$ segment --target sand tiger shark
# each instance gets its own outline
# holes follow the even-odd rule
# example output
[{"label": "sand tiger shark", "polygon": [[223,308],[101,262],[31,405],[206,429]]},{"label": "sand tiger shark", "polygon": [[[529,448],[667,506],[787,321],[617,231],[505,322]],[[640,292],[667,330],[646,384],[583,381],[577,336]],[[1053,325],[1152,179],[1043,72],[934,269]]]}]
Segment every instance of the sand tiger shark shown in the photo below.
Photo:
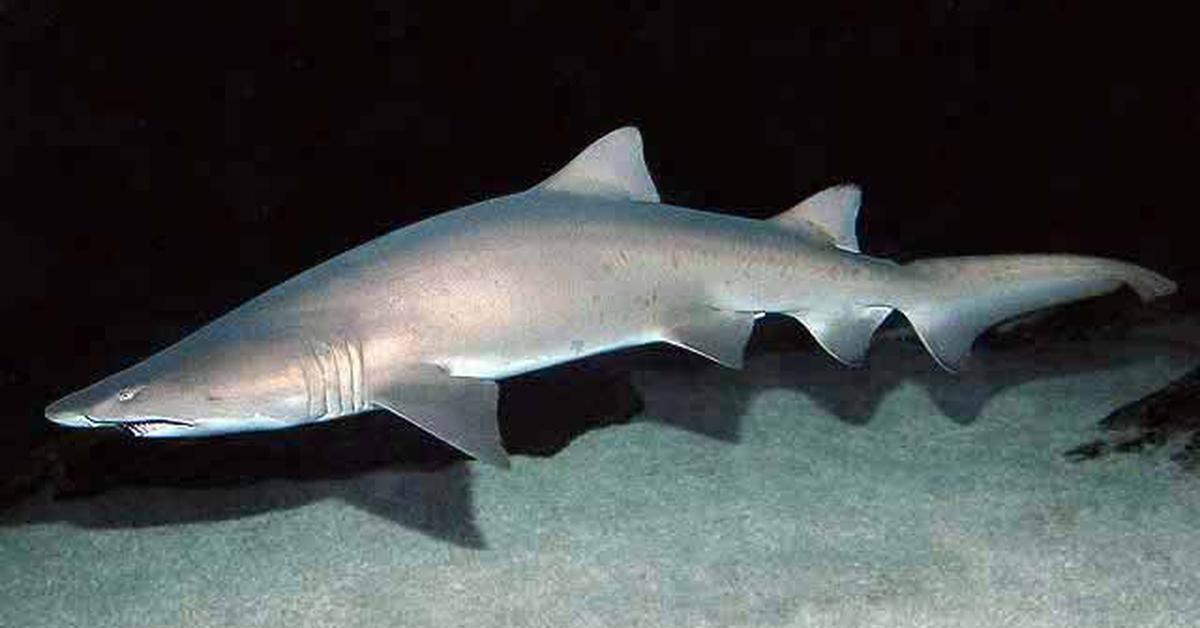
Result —
[{"label": "sand tiger shark", "polygon": [[640,131],[627,126],[598,139],[553,175],[531,189],[461,207],[399,229],[343,253],[277,285],[143,361],[51,404],[44,413],[55,423],[77,427],[119,426],[137,437],[180,437],[283,428],[381,409],[407,420],[476,459],[503,466],[508,463],[497,422],[498,379],[626,347],[664,341],[737,369],[757,318],[775,312],[798,319],[833,358],[852,366],[863,365],[873,333],[894,310],[903,313],[936,363],[949,370],[960,368],[976,336],[994,324],[1031,310],[1094,296],[1128,285],[1145,301],[1175,291],[1173,281],[1137,265],[1109,259],[1060,254],[976,256],[920,260],[904,264],[862,254],[855,234],[861,191],[851,184],[828,188],[770,219],[753,219],[663,204],[645,164]]}]

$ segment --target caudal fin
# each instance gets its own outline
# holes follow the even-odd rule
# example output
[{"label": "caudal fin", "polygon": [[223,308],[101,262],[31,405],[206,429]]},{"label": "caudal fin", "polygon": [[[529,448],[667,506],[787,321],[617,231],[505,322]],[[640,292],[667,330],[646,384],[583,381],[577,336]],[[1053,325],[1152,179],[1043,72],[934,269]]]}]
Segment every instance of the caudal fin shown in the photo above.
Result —
[{"label": "caudal fin", "polygon": [[1176,284],[1162,275],[1136,265],[1111,259],[1066,255],[1044,255],[1038,254],[944,258],[915,261],[904,266],[916,288],[912,294],[899,297],[893,305],[903,313],[913,326],[925,347],[942,367],[952,372],[959,369],[977,335],[1000,321],[1032,310],[1101,295],[1128,284],[1144,302],[1176,291]]}]

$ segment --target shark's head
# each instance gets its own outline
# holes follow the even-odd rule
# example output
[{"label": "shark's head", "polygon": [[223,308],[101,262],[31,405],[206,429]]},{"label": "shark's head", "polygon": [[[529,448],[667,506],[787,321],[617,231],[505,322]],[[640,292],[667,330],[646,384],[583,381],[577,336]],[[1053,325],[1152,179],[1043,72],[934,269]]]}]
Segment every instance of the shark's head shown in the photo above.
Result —
[{"label": "shark's head", "polygon": [[309,392],[311,386],[296,350],[286,343],[244,340],[222,342],[212,334],[198,334],[139,363],[52,403],[45,410],[46,417],[57,424],[73,427],[120,427],[137,437],[183,437],[284,428],[312,417]]}]

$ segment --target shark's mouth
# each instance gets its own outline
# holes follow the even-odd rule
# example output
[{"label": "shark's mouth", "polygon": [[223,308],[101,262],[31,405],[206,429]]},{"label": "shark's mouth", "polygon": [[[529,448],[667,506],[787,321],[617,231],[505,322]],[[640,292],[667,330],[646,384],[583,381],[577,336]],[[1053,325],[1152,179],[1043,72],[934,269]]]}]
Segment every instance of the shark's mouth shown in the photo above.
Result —
[{"label": "shark's mouth", "polygon": [[138,437],[144,437],[153,436],[159,430],[167,428],[172,428],[185,427],[189,428],[194,427],[189,423],[180,421],[162,420],[149,420],[142,421],[122,423],[121,426],[128,434]]},{"label": "shark's mouth", "polygon": [[193,428],[194,424],[190,422],[176,419],[156,418],[150,418],[142,420],[129,421],[125,420],[111,420],[99,419],[88,416],[88,420],[96,424],[117,427],[131,436],[140,437],[154,436],[159,430],[170,429],[175,432],[179,427]]}]

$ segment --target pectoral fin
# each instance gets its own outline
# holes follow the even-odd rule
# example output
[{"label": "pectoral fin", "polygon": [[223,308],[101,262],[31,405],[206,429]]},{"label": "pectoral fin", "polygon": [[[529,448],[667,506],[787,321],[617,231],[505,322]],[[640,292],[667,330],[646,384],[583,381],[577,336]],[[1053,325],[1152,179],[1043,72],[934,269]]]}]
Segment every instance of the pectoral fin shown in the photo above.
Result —
[{"label": "pectoral fin", "polygon": [[412,365],[398,370],[388,378],[388,385],[371,391],[371,403],[401,417],[476,459],[501,467],[508,467],[509,461],[501,440],[497,419],[498,386],[494,381],[452,376],[439,367],[427,365]]}]

